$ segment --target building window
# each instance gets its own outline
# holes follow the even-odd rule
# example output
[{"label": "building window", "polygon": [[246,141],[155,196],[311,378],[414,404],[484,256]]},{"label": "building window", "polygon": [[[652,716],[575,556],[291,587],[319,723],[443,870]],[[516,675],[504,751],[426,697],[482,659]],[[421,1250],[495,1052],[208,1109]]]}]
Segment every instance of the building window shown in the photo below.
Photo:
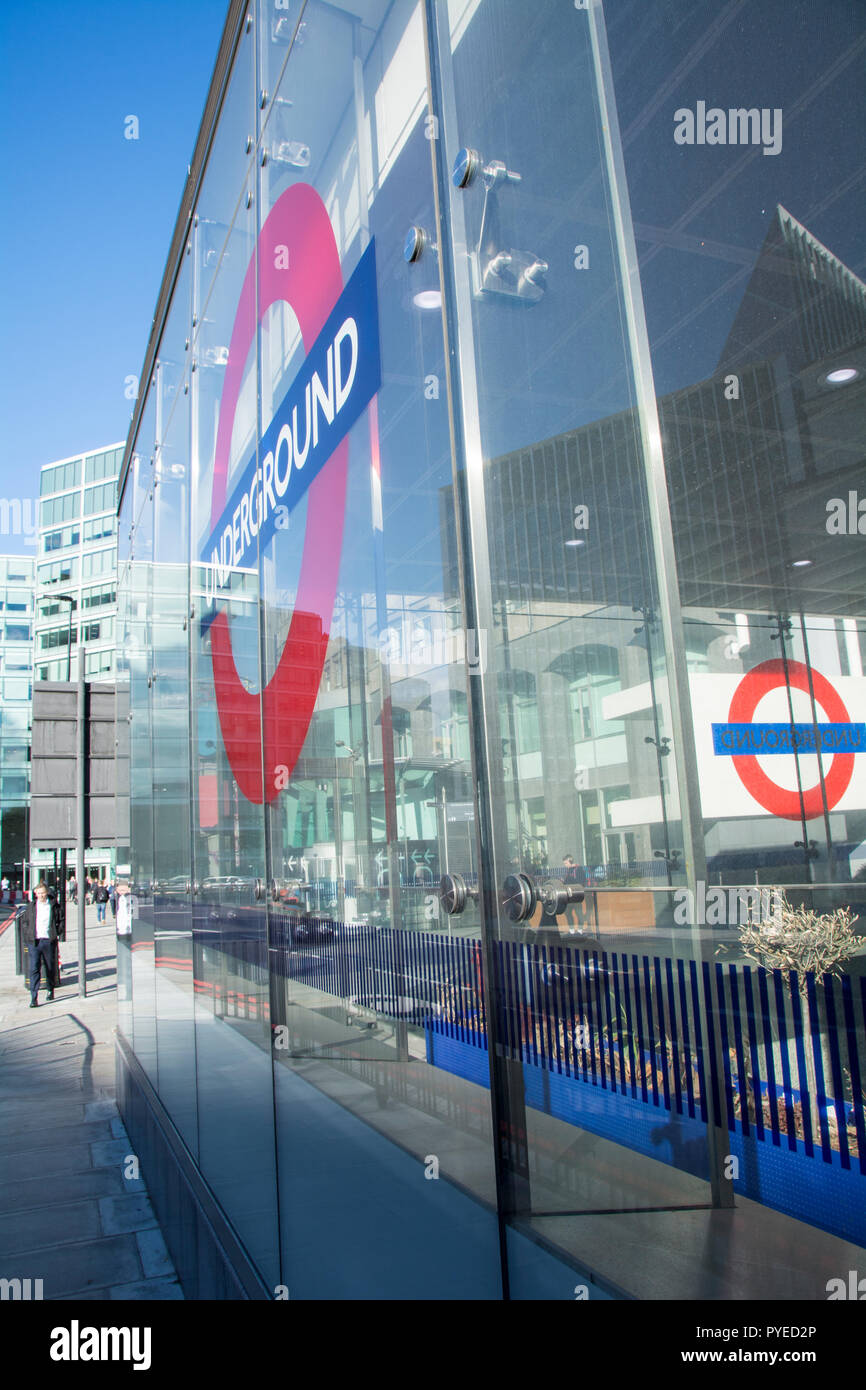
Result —
[{"label": "building window", "polygon": [[[70,629],[65,627],[42,632],[40,636],[40,649],[44,650],[67,646],[69,642]],[[71,627],[71,639],[73,645],[77,642],[77,627]]]},{"label": "building window", "polygon": [[68,558],[47,564],[40,564],[37,568],[37,582],[41,585],[68,582],[78,577],[78,557],[66,557]]},{"label": "building window", "polygon": [[83,554],[82,559],[82,578],[86,578],[107,572],[114,568],[115,560],[115,553],[113,549],[108,549],[89,554]]},{"label": "building window", "polygon": [[66,521],[70,521],[80,516],[80,492],[71,492],[40,502],[40,527],[54,526]]},{"label": "building window", "polygon": [[41,470],[40,495],[44,497],[53,493],[60,492],[79,485],[81,480],[81,458]]},{"label": "building window", "polygon": [[112,604],[116,602],[116,592],[113,587],[108,589],[102,588],[95,588],[84,592],[82,596],[82,608],[90,608],[108,605]]},{"label": "building window", "polygon": [[119,472],[123,454],[123,447],[107,450],[87,457],[85,461],[85,484],[96,483],[108,478],[115,478]]},{"label": "building window", "polygon": [[83,538],[86,543],[115,535],[115,518],[112,514],[105,516],[85,521]]},{"label": "building window", "polygon": [[117,487],[116,480],[85,489],[84,501],[84,515],[90,515],[110,509],[114,509],[116,502]]}]

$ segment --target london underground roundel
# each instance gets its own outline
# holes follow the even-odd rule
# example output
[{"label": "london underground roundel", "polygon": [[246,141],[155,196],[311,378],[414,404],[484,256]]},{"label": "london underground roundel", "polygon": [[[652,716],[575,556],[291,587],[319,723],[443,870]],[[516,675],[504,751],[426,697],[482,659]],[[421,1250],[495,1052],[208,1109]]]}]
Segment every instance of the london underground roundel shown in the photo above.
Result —
[{"label": "london underground roundel", "polygon": [[[217,428],[213,478],[210,535],[200,554],[210,581],[212,606],[203,624],[209,628],[217,713],[228,760],[242,794],[253,803],[272,802],[295,768],[313,716],[328,645],[338,581],[345,518],[349,451],[348,432],[379,389],[380,373],[374,244],[372,240],[345,287],[332,225],[323,201],[311,186],[299,182],[281,195],[266,219],[245,276],[232,331]],[[228,613],[219,603],[230,597],[232,572],[257,568],[259,549],[280,533],[287,515],[306,495],[307,515],[295,604],[286,640],[272,677],[261,692],[248,690],[239,676],[233,653]],[[227,496],[231,437],[247,359],[265,313],[281,300],[291,307],[298,321],[306,357],[254,451],[237,473],[231,493]]]},{"label": "london underground roundel", "polygon": [[[812,819],[835,807],[847,791],[853,775],[855,753],[866,751],[866,726],[852,722],[848,710],[837,690],[824,675],[798,661],[777,659],[763,662],[745,675],[734,692],[726,724],[712,724],[714,753],[732,757],[733,766],[744,787],[761,807],[780,818],[793,820]],[[813,696],[829,722],[762,723],[755,720],[756,708],[767,694],[787,686]],[[759,764],[759,756],[833,754],[830,765],[821,781],[810,787],[794,790],[778,784]]]}]

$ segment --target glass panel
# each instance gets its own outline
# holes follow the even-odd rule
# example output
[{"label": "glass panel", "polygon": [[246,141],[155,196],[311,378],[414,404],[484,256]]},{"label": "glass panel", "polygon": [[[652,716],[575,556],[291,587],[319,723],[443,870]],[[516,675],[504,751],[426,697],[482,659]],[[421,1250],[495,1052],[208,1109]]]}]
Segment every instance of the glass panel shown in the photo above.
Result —
[{"label": "glass panel", "polygon": [[[611,14],[611,58],[635,222],[671,510],[700,784],[705,873],[680,913],[695,917],[731,972],[722,1000],[730,1050],[731,1152],[743,1159],[733,1184],[744,1225],[733,1258],[779,1243],[775,1297],[825,1298],[829,1278],[864,1245],[862,1163],[850,1157],[863,1146],[863,1100],[858,1082],[866,1056],[858,945],[834,912],[864,915],[866,807],[863,647],[864,571],[858,533],[866,348],[861,147],[848,138],[849,120],[865,108],[859,64],[863,41],[860,7],[840,2],[830,24],[803,0],[748,7],[737,21],[705,0],[685,9],[677,26],[631,0]],[[657,97],[673,72],[688,77],[662,106]],[[781,980],[760,967],[781,966]]]},{"label": "glass panel", "polygon": [[[251,448],[255,448],[257,381],[254,317],[240,315],[250,332],[240,347],[234,320],[255,245],[256,209],[251,186],[246,184],[194,341],[191,535],[195,565],[192,572],[191,674],[194,720],[191,728],[193,780],[193,877],[196,889],[194,969],[200,1165],[266,1281],[274,1287],[279,1279],[274,1126],[265,915],[255,895],[255,885],[266,877],[262,806],[243,797],[226,757],[226,740],[244,737],[246,754],[260,765],[261,751],[229,711],[221,726],[217,718],[217,697],[239,672],[245,690],[255,692],[260,686],[258,582],[254,561],[230,579],[230,591],[216,620],[210,600],[216,574],[206,542]],[[200,223],[195,233],[193,302],[198,304],[205,272],[200,251],[209,230]],[[239,190],[225,188],[225,202],[214,201],[210,210],[229,222]],[[215,648],[228,634],[232,654],[222,662]],[[233,392],[238,407],[232,420],[226,403]],[[249,61],[252,38],[242,40]]]},{"label": "glass panel", "polygon": [[[452,808],[471,808],[462,612],[450,552],[454,515],[438,264],[430,244],[414,265],[400,259],[409,225],[433,228],[434,212],[421,6],[374,5],[364,27],[347,9],[307,3],[302,40],[293,48],[263,134],[271,154],[262,175],[264,221],[261,239],[262,467],[281,420],[290,419],[297,468],[322,468],[309,488],[286,486],[286,525],[259,531],[266,677],[275,715],[264,742],[271,875],[270,929],[283,1278],[295,1297],[489,1298],[501,1292],[486,1063],[471,1081],[452,1075],[447,1050],[454,1028],[477,1029],[480,1005],[477,913],[471,908],[458,931],[440,916],[436,887],[450,847],[470,843],[471,820],[451,819]],[[313,343],[346,282],[369,266],[374,241],[382,382],[344,441],[318,460],[316,439],[339,392],[324,361],[310,408],[302,392]],[[369,370],[371,310],[359,317],[358,376]],[[276,488],[285,474],[285,442],[272,462]],[[270,265],[281,253],[285,279],[278,281]],[[261,42],[271,43],[263,7]]]},{"label": "glass panel", "polygon": [[[127,657],[132,717],[130,728],[130,889],[136,901],[130,945],[132,984],[133,1040],[136,1055],[158,1091],[157,1047],[155,1009],[154,925],[152,887],[155,874],[154,857],[152,732],[154,720],[152,681],[153,663],[152,631],[153,519],[152,504],[143,505],[133,527],[127,576],[128,608]],[[152,468],[149,456],[136,455],[134,493],[152,496]],[[143,426],[152,428],[156,413],[155,408],[143,417]],[[153,447],[151,438],[140,430],[138,435],[145,447]]]},{"label": "glass panel", "polygon": [[[477,613],[477,676],[471,683],[477,775],[494,835],[482,882],[493,936],[487,954],[495,1003],[487,1042],[496,1045],[498,1123],[516,1137],[505,1150],[501,1191],[514,1228],[508,1265],[515,1296],[538,1297],[545,1279],[527,1237],[546,1240],[561,1258],[558,1297],[571,1298],[577,1272],[591,1273],[602,1287],[626,1287],[588,1233],[605,1226],[590,1213],[711,1204],[708,1138],[699,1110],[689,1131],[689,1157],[641,1167],[613,1143],[595,1145],[597,1092],[628,1087],[628,1049],[644,1050],[628,1030],[627,989],[644,1012],[663,1008],[655,976],[665,983],[671,952],[659,935],[672,887],[682,881],[683,849],[669,676],[640,421],[609,175],[604,165],[604,131],[588,14],[550,2],[528,8],[436,4],[443,168],[451,240],[465,459],[465,558]],[[594,1160],[575,1162],[576,1143],[593,1145]]]},{"label": "glass panel", "polygon": [[190,809],[188,628],[189,624],[189,485],[190,465],[189,356],[185,348],[191,329],[191,257],[185,258],[160,348],[160,363],[177,362],[180,370],[162,369],[158,377],[164,426],[156,456],[154,480],[153,652],[155,701],[159,713],[152,732],[154,832],[154,933],[160,1096],[193,1154],[198,1149],[194,1007]]}]

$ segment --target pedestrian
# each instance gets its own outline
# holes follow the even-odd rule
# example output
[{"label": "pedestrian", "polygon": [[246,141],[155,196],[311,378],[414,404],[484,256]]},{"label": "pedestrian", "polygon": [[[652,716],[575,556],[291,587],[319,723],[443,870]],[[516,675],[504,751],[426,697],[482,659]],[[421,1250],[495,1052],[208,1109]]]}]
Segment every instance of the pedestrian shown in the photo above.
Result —
[{"label": "pedestrian", "polygon": [[57,977],[57,942],[59,934],[59,909],[57,903],[49,898],[47,886],[43,880],[36,885],[35,899],[28,902],[21,919],[21,940],[29,948],[31,1008],[36,1008],[43,964],[46,973],[49,1001],[53,1000]]},{"label": "pedestrian", "polygon": [[3,904],[8,904],[10,901],[10,882],[7,876],[5,874],[0,881],[0,898]]},{"label": "pedestrian", "polygon": [[113,918],[116,919],[117,911],[117,889],[116,884],[113,879],[108,885],[109,901]]},{"label": "pedestrian", "polygon": [[98,923],[104,923],[106,915],[106,908],[109,901],[109,892],[107,886],[103,881],[99,881],[94,892],[94,900],[97,905],[97,919]]},{"label": "pedestrian", "polygon": [[131,985],[131,950],[132,922],[137,913],[137,901],[131,893],[128,881],[118,880],[116,887],[117,974],[119,1000],[128,1001],[132,998]]},{"label": "pedestrian", "polygon": [[69,898],[74,905],[77,905],[77,882],[75,876],[71,875],[69,882]]}]

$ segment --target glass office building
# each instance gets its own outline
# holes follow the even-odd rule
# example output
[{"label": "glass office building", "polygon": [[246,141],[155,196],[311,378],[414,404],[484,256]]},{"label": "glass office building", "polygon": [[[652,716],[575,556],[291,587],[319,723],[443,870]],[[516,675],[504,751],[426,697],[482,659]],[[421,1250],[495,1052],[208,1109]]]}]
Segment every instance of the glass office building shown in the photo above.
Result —
[{"label": "glass office building", "polygon": [[551,0],[356,0],[353,4],[232,2],[163,281],[121,476],[118,543],[118,688],[129,709],[129,863],[138,906],[119,1021],[119,1100],[188,1296],[323,1299],[827,1299],[829,1281],[863,1265],[866,1236],[866,990],[861,932],[866,915],[866,483],[866,251],[862,228],[865,15],[857,3]]},{"label": "glass office building", "polygon": [[115,644],[117,485],[124,449],[122,442],[44,466],[40,474],[40,505],[36,575],[37,601],[34,666],[37,680],[77,680],[80,655],[83,651],[85,679],[107,679],[114,671]]},{"label": "glass office building", "polygon": [[31,699],[34,599],[33,595],[34,559],[19,555],[0,556],[0,609],[3,615],[0,630],[0,877],[7,878],[12,888],[23,888],[28,850],[28,821],[30,794]]}]

